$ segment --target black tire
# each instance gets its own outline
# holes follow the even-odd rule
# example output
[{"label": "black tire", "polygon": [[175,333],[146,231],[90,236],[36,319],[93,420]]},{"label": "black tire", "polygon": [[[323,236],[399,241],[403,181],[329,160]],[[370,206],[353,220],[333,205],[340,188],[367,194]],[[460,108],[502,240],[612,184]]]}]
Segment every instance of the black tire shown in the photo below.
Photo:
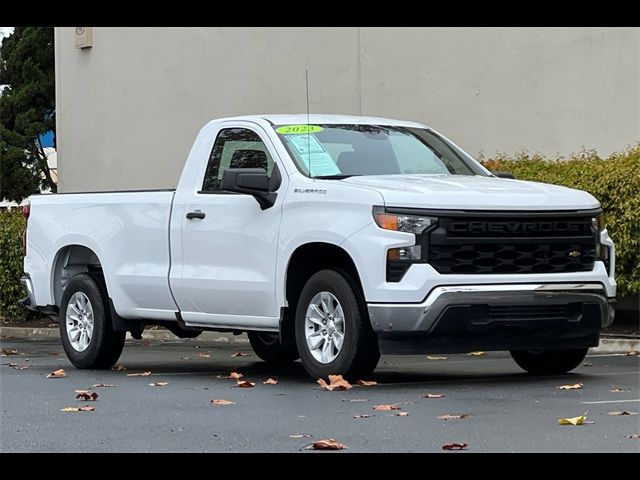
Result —
[{"label": "black tire", "polygon": [[530,374],[539,375],[545,375],[564,374],[578,367],[583,361],[588,351],[588,348],[580,348],[578,349],[552,350],[533,351],[522,350],[510,352],[514,360],[519,366]]},{"label": "black tire", "polygon": [[[59,317],[60,334],[63,347],[68,358],[75,367],[82,369],[107,369],[114,365],[121,355],[125,340],[126,332],[113,332],[111,317],[108,307],[108,297],[99,274],[83,273],[73,277],[66,286],[61,303]],[[94,323],[92,336],[87,347],[84,351],[79,351],[73,347],[67,333],[66,316],[69,301],[76,292],[81,292],[85,294],[91,305]]]},{"label": "black tire", "polygon": [[261,332],[248,332],[248,337],[253,350],[259,358],[266,362],[279,364],[290,363],[298,359],[299,357],[296,345],[285,345],[281,344],[277,333]]},{"label": "black tire", "polygon": [[[298,350],[305,370],[315,379],[322,378],[326,379],[329,375],[343,375],[344,378],[357,380],[371,374],[377,365],[380,355],[377,338],[371,327],[365,305],[355,283],[346,272],[331,270],[322,270],[311,276],[304,286],[297,304],[295,322],[295,333]],[[334,360],[328,363],[322,363],[314,358],[307,343],[305,332],[305,325],[306,313],[313,298],[319,293],[324,291],[333,294],[342,307],[344,315],[344,338],[342,347]]]}]

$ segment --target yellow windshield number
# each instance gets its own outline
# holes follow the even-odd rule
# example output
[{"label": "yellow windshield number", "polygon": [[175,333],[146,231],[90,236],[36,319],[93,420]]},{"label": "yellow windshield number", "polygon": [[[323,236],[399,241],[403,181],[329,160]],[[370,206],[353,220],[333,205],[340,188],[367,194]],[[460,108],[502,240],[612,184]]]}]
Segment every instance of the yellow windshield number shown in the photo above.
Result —
[{"label": "yellow windshield number", "polygon": [[323,129],[322,127],[315,125],[308,125],[304,124],[302,125],[291,125],[281,126],[276,129],[276,132],[280,134],[290,135],[295,134],[304,134],[317,133],[322,131]]}]

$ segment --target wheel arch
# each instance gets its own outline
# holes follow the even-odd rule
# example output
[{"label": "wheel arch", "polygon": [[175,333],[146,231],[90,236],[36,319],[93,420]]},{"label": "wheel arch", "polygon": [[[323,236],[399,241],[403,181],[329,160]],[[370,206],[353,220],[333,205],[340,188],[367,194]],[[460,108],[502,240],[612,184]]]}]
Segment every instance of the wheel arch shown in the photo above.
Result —
[{"label": "wheel arch", "polygon": [[315,273],[324,269],[332,269],[346,273],[347,277],[360,301],[364,302],[364,296],[361,278],[353,258],[345,249],[338,245],[326,242],[311,242],[299,246],[295,249],[289,258],[285,272],[284,289],[286,304],[281,315],[280,326],[281,343],[290,344],[295,342],[294,329],[295,311],[300,294],[307,280]]},{"label": "wheel arch", "polygon": [[51,271],[51,293],[54,304],[59,307],[61,302],[64,291],[70,279],[74,276],[80,273],[93,272],[99,273],[104,279],[104,275],[102,271],[102,263],[99,257],[94,250],[84,245],[78,244],[70,244],[59,248],[54,258]]}]

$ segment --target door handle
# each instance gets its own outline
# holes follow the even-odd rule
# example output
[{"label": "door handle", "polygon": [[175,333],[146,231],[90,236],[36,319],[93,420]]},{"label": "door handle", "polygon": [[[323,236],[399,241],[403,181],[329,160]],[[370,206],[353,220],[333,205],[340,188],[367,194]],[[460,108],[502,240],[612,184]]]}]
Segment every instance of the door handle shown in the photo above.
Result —
[{"label": "door handle", "polygon": [[207,216],[206,215],[205,213],[199,210],[194,210],[196,211],[189,212],[186,214],[186,218],[190,220],[195,219],[203,219]]}]

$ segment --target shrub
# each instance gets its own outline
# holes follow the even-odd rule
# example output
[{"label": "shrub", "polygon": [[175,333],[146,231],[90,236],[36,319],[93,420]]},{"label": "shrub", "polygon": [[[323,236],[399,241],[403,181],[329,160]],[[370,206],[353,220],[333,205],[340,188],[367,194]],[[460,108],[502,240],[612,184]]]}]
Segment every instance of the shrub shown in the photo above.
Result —
[{"label": "shrub", "polygon": [[510,158],[501,154],[493,159],[485,159],[482,163],[491,170],[513,173],[517,179],[535,181],[562,185],[587,191],[599,200],[605,213],[605,222],[608,230],[616,245],[616,277],[619,295],[640,294],[640,145],[602,159],[594,151],[584,151],[566,158],[546,159],[540,156],[521,153]]},{"label": "shrub", "polygon": [[23,272],[22,235],[24,227],[24,221],[20,208],[9,211],[0,211],[0,317],[11,320],[20,319],[26,316],[27,310],[17,302],[27,295],[20,283],[20,278]]}]

